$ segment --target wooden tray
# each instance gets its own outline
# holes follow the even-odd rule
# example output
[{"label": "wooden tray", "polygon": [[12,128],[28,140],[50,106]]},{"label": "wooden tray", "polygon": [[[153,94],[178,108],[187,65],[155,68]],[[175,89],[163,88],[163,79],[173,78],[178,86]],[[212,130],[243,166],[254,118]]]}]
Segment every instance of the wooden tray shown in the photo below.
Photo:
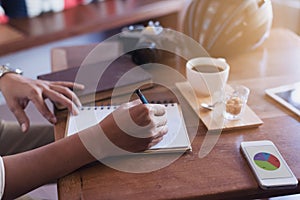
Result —
[{"label": "wooden tray", "polygon": [[194,92],[192,88],[188,82],[180,82],[175,84],[176,86],[193,109],[207,128],[209,130],[217,130],[221,129],[226,131],[230,130],[246,128],[257,127],[263,124],[263,122],[254,112],[250,107],[246,105],[244,112],[239,120],[225,120],[222,114],[223,110],[221,103],[217,105],[213,111],[206,110],[200,107],[200,103],[206,103],[211,104],[211,97],[197,97]]}]

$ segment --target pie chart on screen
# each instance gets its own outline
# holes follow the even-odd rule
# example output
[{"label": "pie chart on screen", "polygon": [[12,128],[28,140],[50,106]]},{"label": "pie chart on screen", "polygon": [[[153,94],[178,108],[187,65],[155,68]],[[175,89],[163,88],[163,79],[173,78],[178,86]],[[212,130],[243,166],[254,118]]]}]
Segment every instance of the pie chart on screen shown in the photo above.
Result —
[{"label": "pie chart on screen", "polygon": [[272,154],[264,152],[260,152],[256,154],[255,153],[254,160],[255,164],[259,167],[263,169],[268,171],[272,171],[277,170],[280,166],[280,162],[278,158]]}]

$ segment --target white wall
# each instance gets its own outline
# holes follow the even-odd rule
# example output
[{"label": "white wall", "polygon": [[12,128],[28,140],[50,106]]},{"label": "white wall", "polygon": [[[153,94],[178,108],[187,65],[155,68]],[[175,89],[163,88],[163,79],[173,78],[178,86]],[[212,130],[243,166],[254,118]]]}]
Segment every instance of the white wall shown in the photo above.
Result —
[{"label": "white wall", "polygon": [[273,27],[281,27],[290,29],[300,35],[300,0],[271,0],[272,2],[274,19],[273,17]]}]

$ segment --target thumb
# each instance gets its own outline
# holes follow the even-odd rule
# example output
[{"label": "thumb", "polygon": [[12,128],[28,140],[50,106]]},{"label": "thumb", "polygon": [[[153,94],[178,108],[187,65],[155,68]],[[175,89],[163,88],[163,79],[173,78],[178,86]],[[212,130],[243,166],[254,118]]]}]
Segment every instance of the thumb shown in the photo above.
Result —
[{"label": "thumb", "polygon": [[18,105],[17,107],[12,110],[12,111],[15,116],[21,127],[22,132],[26,132],[28,129],[30,125],[29,124],[29,119],[24,110]]}]

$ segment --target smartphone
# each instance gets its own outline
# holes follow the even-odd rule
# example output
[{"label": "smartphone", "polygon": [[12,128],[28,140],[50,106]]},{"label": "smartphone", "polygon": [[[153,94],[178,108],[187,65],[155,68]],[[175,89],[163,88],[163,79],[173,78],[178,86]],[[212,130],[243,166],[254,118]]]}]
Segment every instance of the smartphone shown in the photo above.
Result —
[{"label": "smartphone", "polygon": [[284,189],[293,188],[297,187],[298,181],[274,144],[274,143],[268,140],[263,140],[261,141],[256,141],[242,142],[240,147],[242,152],[255,175],[261,188],[264,189]]}]

